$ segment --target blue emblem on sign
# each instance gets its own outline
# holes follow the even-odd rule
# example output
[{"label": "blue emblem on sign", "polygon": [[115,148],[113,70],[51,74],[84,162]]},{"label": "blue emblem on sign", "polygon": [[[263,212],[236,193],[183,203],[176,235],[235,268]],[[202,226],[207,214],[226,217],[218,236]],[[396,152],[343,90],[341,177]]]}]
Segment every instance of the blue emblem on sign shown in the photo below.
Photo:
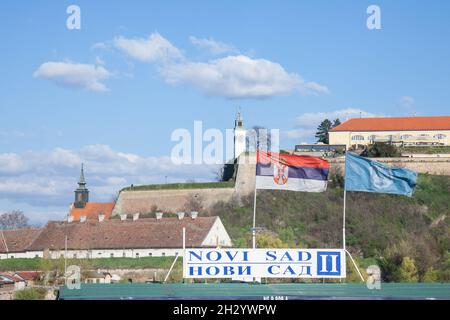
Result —
[{"label": "blue emblem on sign", "polygon": [[322,276],[337,276],[341,275],[341,255],[339,251],[321,251],[317,253],[317,275]]}]

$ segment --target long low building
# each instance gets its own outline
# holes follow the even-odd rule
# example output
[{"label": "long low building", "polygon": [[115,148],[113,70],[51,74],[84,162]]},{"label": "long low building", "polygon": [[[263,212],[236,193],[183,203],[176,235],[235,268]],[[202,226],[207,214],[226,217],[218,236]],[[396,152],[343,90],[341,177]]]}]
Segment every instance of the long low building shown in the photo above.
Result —
[{"label": "long low building", "polygon": [[194,214],[190,216],[169,217],[143,218],[139,219],[136,214],[132,219],[127,219],[123,216],[119,219],[104,220],[66,221],[50,221],[41,229],[27,229],[2,231],[0,235],[0,258],[32,258],[37,257],[55,259],[67,256],[67,258],[95,258],[128,257],[135,258],[153,256],[174,256],[182,253],[183,241],[183,228],[185,228],[185,246],[190,248],[201,247],[232,247],[231,239],[219,217],[198,217]]},{"label": "long low building", "polygon": [[329,131],[329,141],[330,145],[345,145],[349,148],[352,147],[365,146],[377,142],[391,142],[399,145],[406,146],[435,145],[450,145],[450,116],[431,116],[427,117],[400,117],[378,118],[357,118],[351,119],[337,126]]}]

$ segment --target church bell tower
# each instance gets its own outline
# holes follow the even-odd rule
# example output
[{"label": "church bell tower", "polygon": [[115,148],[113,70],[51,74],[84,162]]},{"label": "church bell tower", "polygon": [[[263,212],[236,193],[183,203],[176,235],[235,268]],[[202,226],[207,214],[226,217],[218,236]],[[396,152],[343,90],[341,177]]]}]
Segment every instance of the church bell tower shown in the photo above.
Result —
[{"label": "church bell tower", "polygon": [[84,175],[84,168],[82,163],[80,178],[78,183],[78,187],[75,191],[75,198],[74,207],[77,208],[84,208],[86,204],[89,200],[89,191],[86,187],[86,183]]}]

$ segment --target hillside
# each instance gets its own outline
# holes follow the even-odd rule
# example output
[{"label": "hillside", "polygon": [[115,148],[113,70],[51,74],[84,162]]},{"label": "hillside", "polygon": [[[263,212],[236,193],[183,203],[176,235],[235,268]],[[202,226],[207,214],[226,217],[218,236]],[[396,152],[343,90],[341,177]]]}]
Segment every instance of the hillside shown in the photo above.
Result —
[{"label": "hillside", "polygon": [[[450,224],[449,220],[450,208],[450,177],[420,174],[415,194],[412,198],[394,195],[353,192],[347,192],[347,248],[363,267],[376,263],[382,268],[383,281],[450,281]],[[341,186],[344,179],[340,176],[334,176],[332,184],[325,193],[300,193],[285,191],[258,190],[257,210],[258,246],[318,248],[342,247],[342,216],[343,190]],[[220,215],[236,246],[243,247],[251,245],[251,228],[253,208],[253,194],[242,200],[240,204],[236,202],[219,203],[210,210],[209,215]]]}]

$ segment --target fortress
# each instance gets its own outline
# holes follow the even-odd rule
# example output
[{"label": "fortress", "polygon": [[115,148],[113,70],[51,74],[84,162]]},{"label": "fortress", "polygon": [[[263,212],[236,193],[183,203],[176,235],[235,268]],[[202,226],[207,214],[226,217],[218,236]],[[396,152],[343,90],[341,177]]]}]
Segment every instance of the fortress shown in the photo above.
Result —
[{"label": "fortress", "polygon": [[[88,191],[85,186],[83,169],[80,178],[79,187],[75,192],[75,201],[71,208],[70,217],[75,220],[92,219],[107,219],[125,215],[144,214],[159,212],[169,213],[186,212],[193,211],[188,206],[193,202],[201,203],[203,210],[207,210],[220,201],[229,201],[234,199],[238,201],[245,196],[253,193],[255,182],[255,154],[247,152],[246,141],[246,131],[242,117],[238,112],[235,122],[234,133],[234,158],[226,164],[226,182],[197,183],[166,185],[133,186],[122,189],[115,203],[98,203],[88,202]],[[389,166],[404,167],[420,173],[426,173],[438,175],[450,175],[450,155],[444,155],[431,157],[427,155],[413,155],[409,157],[389,158],[377,158],[377,160]],[[330,158],[331,170],[344,174],[344,157]]]}]

